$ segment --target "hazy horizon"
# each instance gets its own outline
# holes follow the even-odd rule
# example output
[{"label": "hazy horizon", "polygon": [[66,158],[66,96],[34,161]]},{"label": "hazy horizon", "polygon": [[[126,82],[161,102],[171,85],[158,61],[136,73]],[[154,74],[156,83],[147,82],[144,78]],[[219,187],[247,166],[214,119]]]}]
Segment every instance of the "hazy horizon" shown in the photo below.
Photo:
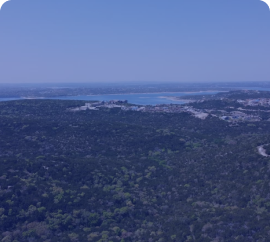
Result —
[{"label": "hazy horizon", "polygon": [[196,85],[216,85],[220,86],[225,85],[231,85],[244,84],[253,86],[256,85],[260,86],[263,85],[270,85],[270,81],[232,81],[214,82],[216,81],[210,82],[184,82],[158,81],[160,82],[152,81],[138,81],[116,82],[94,82],[96,81],[90,82],[74,82],[70,81],[72,82],[16,82],[4,83],[0,82],[0,86],[15,86],[19,85],[24,86],[52,86],[50,87],[57,86],[62,86],[66,85],[75,86],[79,87],[84,85],[87,86],[93,85],[94,86],[104,86],[104,87],[108,86],[119,85],[130,86],[151,85],[155,86],[160,85],[185,85],[189,86]]},{"label": "hazy horizon", "polygon": [[23,1],[13,0],[4,4],[0,12],[0,83],[16,84],[21,83],[44,83],[49,84],[72,83],[102,83],[106,84],[121,83],[188,83],[241,82],[270,81],[270,12],[268,6],[259,0],[217,1],[212,0],[192,2],[171,0],[166,2],[159,0],[154,2],[148,1],[83,1],[77,2],[69,0],[64,2],[50,1],[35,1],[31,0]]}]

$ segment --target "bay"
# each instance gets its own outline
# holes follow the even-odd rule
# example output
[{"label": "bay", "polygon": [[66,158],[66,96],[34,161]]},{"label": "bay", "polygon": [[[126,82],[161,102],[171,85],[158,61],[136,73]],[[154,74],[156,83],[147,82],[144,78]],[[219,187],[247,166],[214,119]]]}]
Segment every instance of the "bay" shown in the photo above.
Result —
[{"label": "bay", "polygon": [[80,96],[57,97],[51,99],[70,100],[75,100],[96,101],[100,101],[121,100],[126,100],[129,102],[128,103],[140,105],[147,105],[168,104],[181,104],[186,103],[185,101],[181,100],[174,100],[173,97],[181,97],[191,95],[206,95],[215,94],[219,92],[215,92],[211,91],[212,92],[206,92],[174,93],[149,93],[117,94],[94,95]]},{"label": "bay", "polygon": [[[146,105],[169,104],[182,104],[186,103],[185,101],[181,100],[176,100],[172,98],[176,97],[180,97],[192,95],[209,95],[218,93],[218,91],[205,91],[201,92],[194,92],[170,93],[166,92],[162,93],[142,93],[120,94],[115,94],[93,95],[89,95],[67,96],[62,96],[50,98],[36,98],[36,99],[43,99],[66,100],[74,100],[95,101],[99,101],[122,100],[126,100],[131,104],[142,105]],[[27,98],[0,98],[0,101],[5,101],[18,100],[29,99]],[[34,97],[30,99],[35,99]]]},{"label": "bay", "polygon": [[[91,95],[65,96],[61,96],[49,98],[48,97],[40,98],[30,98],[33,99],[43,99],[66,100],[74,100],[95,101],[99,101],[122,100],[127,100],[129,104],[144,105],[170,104],[183,104],[187,102],[180,100],[175,100],[174,97],[180,97],[194,95],[212,95],[217,93],[221,91],[201,91],[199,92],[171,92],[149,93],[141,93],[119,94],[113,94]],[[253,90],[270,91],[270,88],[252,87],[239,87],[235,90]],[[7,101],[18,100],[31,99],[29,98],[14,98],[0,98],[0,101]]]}]

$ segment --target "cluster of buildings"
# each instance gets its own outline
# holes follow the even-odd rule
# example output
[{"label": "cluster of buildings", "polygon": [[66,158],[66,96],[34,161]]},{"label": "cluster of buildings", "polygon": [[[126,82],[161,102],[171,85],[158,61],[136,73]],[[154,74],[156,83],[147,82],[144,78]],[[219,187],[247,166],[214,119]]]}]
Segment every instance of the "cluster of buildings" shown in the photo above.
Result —
[{"label": "cluster of buildings", "polygon": [[91,103],[85,103],[85,105],[80,107],[68,109],[71,111],[76,111],[93,110],[99,110],[100,107],[111,108],[120,108],[124,107],[123,104],[127,104],[127,100],[112,100],[108,101],[104,101]]},{"label": "cluster of buildings", "polygon": [[184,106],[175,104],[171,104],[165,105],[167,104],[161,104],[163,105],[150,106],[146,106],[142,111],[146,112],[150,112],[154,113],[154,112],[173,113],[182,113],[184,112],[192,114],[194,117],[202,119],[205,119],[209,114],[201,110],[199,110],[189,106]]},{"label": "cluster of buildings", "polygon": [[[119,108],[124,111],[136,111],[154,113],[188,113],[197,118],[201,119],[205,119],[209,116],[217,117],[222,120],[234,123],[241,122],[255,122],[263,120],[260,116],[250,114],[251,111],[256,111],[256,115],[258,110],[252,110],[248,109],[249,113],[241,112],[247,109],[238,108],[239,111],[233,111],[229,112],[224,110],[208,109],[210,110],[202,109],[196,109],[191,106],[175,104],[166,104],[138,106],[134,105],[130,105],[127,100],[109,100],[111,101],[106,101],[87,103],[83,106],[69,109],[69,111],[97,110],[101,108]],[[238,99],[237,102],[245,106],[257,106],[270,107],[270,98],[258,98],[256,99]],[[198,100],[195,102],[201,102],[204,100]],[[228,107],[234,109],[236,107]],[[270,111],[264,111],[265,112],[270,112]]]},{"label": "cluster of buildings", "polygon": [[[101,108],[119,108],[124,111],[135,111],[155,113],[188,113],[197,118],[202,119],[206,119],[209,115],[220,118],[222,120],[230,122],[252,122],[261,121],[261,117],[254,115],[247,114],[240,111],[236,111],[228,112],[220,110],[221,114],[216,115],[216,110],[202,110],[193,108],[193,107],[174,104],[166,104],[141,106],[129,105],[128,104],[127,100],[121,101],[123,100],[112,100],[110,101],[106,101],[90,103],[85,103],[85,105],[80,107],[69,109],[69,111],[97,110]],[[263,98],[258,100],[264,100]]]},{"label": "cluster of buildings", "polygon": [[121,101],[123,100],[112,100],[110,101],[106,101],[90,103],[85,103],[85,105],[80,107],[69,109],[69,111],[74,111],[95,110],[99,110],[99,108],[121,108],[121,110],[126,111],[136,111],[147,112],[156,113],[160,112],[165,113],[180,113],[184,112],[192,114],[195,118],[205,119],[209,114],[201,110],[195,109],[191,107],[187,106],[183,106],[174,104],[167,104],[169,105],[164,104],[152,106],[150,105],[145,106],[141,106],[127,105],[127,100]]},{"label": "cluster of buildings", "polygon": [[269,108],[270,104],[270,99],[266,98],[260,98],[256,99],[251,99],[241,100],[237,100],[237,102],[243,105],[248,106],[268,106]]},{"label": "cluster of buildings", "polygon": [[261,121],[261,118],[259,116],[246,114],[246,113],[238,111],[233,111],[229,113],[219,118],[225,121],[233,121],[231,122],[245,121],[252,122]]}]

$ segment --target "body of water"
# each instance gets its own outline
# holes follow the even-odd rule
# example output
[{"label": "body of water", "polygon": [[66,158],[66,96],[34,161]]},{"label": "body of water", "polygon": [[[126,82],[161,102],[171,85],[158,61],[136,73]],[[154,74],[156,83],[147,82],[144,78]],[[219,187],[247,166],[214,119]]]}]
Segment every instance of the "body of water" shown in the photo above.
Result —
[{"label": "body of water", "polygon": [[[140,105],[146,105],[169,104],[182,104],[186,102],[182,100],[174,100],[173,97],[180,97],[192,95],[212,95],[217,93],[220,91],[202,91],[200,92],[177,92],[173,93],[173,92],[167,93],[169,92],[159,93],[146,93],[124,94],[113,94],[95,95],[91,95],[69,96],[62,96],[51,98],[45,98],[48,99],[71,100],[99,101],[120,100],[128,100],[128,103]],[[250,87],[239,87],[238,90],[253,90],[270,91],[270,88]],[[0,98],[0,101],[20,100],[25,98]],[[41,97],[36,99],[42,99]]]},{"label": "body of water", "polygon": [[[51,98],[47,98],[45,99],[64,100],[76,100],[95,101],[99,101],[122,100],[128,100],[128,103],[140,105],[145,105],[168,104],[181,104],[185,103],[185,101],[179,100],[174,100],[173,97],[181,97],[191,95],[209,95],[219,93],[217,92],[211,91],[207,92],[193,92],[187,93],[189,92],[175,93],[145,93],[137,94],[139,93],[133,94],[112,94],[96,95],[92,95],[70,96],[63,96]],[[25,98],[0,98],[0,101],[22,100]]]},{"label": "body of water", "polygon": [[206,95],[215,94],[219,92],[214,92],[210,91],[212,92],[207,92],[185,93],[147,93],[137,94],[139,93],[133,94],[115,94],[93,95],[80,96],[58,97],[52,99],[69,100],[77,100],[96,101],[100,101],[121,100],[128,100],[128,103],[140,105],[146,105],[167,104],[182,104],[186,102],[178,100],[173,100],[173,97],[181,97],[189,95]]}]

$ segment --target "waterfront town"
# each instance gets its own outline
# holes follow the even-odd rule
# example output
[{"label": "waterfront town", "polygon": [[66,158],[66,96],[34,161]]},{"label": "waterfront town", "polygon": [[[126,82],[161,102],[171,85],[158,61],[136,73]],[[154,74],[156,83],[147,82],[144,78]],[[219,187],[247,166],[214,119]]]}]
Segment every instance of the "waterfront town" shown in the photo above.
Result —
[{"label": "waterfront town", "polygon": [[[261,121],[261,117],[257,115],[247,114],[244,111],[244,109],[238,108],[238,110],[229,111],[213,109],[198,109],[188,105],[170,104],[146,105],[147,106],[138,105],[134,105],[128,104],[128,100],[113,100],[109,101],[105,101],[89,103],[85,103],[84,106],[68,109],[70,111],[98,110],[101,108],[119,108],[124,111],[133,111],[153,113],[188,113],[197,118],[204,120],[209,116],[216,117],[224,121],[233,122],[256,122]],[[253,103],[250,99],[247,103]],[[196,102],[202,102],[201,100]]]}]

